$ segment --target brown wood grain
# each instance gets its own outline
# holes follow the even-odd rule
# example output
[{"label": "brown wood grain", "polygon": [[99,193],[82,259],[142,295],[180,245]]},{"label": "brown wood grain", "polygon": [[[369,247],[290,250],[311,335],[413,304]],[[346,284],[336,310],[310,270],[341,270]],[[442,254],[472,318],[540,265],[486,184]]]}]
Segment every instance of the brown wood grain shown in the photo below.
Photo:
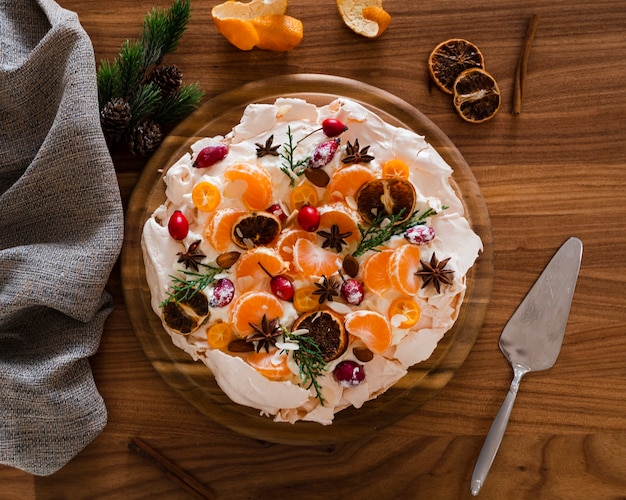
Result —
[{"label": "brown wood grain", "polygon": [[[1,498],[188,498],[183,490],[126,447],[130,438],[138,436],[215,491],[218,498],[354,497],[470,499],[469,481],[485,435],[509,387],[512,370],[496,346],[500,331],[556,248],[569,236],[578,236],[584,243],[583,262],[562,350],[554,369],[524,377],[503,443],[480,496],[484,498],[623,498],[626,494],[626,234],[626,101],[622,87],[626,78],[625,0],[490,1],[384,2],[393,19],[388,31],[378,40],[361,39],[342,25],[333,0],[290,0],[288,13],[303,20],[306,34],[301,45],[287,54],[235,50],[217,33],[210,19],[211,2],[193,1],[192,21],[175,55],[168,60],[181,66],[186,81],[199,81],[208,99],[260,78],[299,73],[331,74],[354,79],[390,92],[420,110],[451,139],[472,169],[487,204],[493,233],[494,265],[493,291],[483,326],[469,355],[443,390],[412,414],[385,429],[346,443],[304,447],[274,444],[240,435],[206,418],[166,384],[151,365],[133,331],[122,292],[119,264],[108,285],[117,306],[107,322],[99,351],[92,360],[95,378],[109,410],[109,422],[102,434],[60,472],[42,479],[7,467],[0,467]],[[449,97],[430,87],[425,63],[429,52],[438,42],[451,37],[464,37],[479,45],[485,56],[487,69],[497,78],[503,95],[503,110],[491,121],[477,126],[465,123],[454,113]],[[153,5],[167,7],[170,1],[60,0],[62,6],[77,12],[94,45],[96,60],[114,57],[123,39],[137,37],[143,16]],[[521,115],[510,115],[515,70],[529,18],[535,12],[541,17],[529,61]],[[113,155],[126,207],[145,161],[117,150]]]}]

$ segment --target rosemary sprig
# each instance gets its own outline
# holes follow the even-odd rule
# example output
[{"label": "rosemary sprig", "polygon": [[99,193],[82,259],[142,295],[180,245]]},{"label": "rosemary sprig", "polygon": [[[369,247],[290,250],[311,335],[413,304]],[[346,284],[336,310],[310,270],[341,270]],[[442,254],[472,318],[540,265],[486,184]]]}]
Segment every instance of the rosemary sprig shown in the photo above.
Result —
[{"label": "rosemary sprig", "polygon": [[[358,246],[352,255],[355,257],[361,256],[369,250],[375,250],[389,239],[394,236],[403,234],[409,228],[423,223],[426,218],[432,216],[437,215],[437,211],[431,208],[420,214],[417,210],[405,221],[396,225],[396,221],[403,219],[404,208],[397,214],[389,216],[385,213],[379,214],[372,222],[370,226],[366,228],[358,224],[358,228],[361,235],[361,240]],[[386,219],[389,224],[382,225]],[[443,205],[442,209],[446,209],[448,207]]]},{"label": "rosemary sprig", "polygon": [[288,125],[287,132],[287,142],[283,146],[284,152],[280,151],[280,156],[284,161],[279,169],[289,177],[291,186],[294,187],[296,181],[304,172],[305,168],[309,161],[309,157],[299,160],[295,160],[295,153],[298,143],[294,143],[293,135],[292,135],[290,127]]},{"label": "rosemary sprig", "polygon": [[306,389],[314,388],[316,395],[323,407],[325,402],[321,392],[321,387],[317,379],[324,375],[326,364],[323,359],[320,348],[314,339],[306,335],[300,335],[294,334],[281,325],[284,337],[286,341],[293,342],[298,344],[298,349],[292,350],[294,362],[299,366],[299,375],[305,385],[308,383]]},{"label": "rosemary sprig", "polygon": [[185,270],[179,271],[187,278],[182,278],[171,274],[172,282],[170,288],[171,291],[167,292],[167,298],[159,306],[164,307],[168,302],[176,301],[189,300],[198,292],[208,287],[214,280],[216,275],[223,271],[223,269],[211,267],[205,264],[199,263],[199,265],[207,269],[208,273],[201,273]]}]

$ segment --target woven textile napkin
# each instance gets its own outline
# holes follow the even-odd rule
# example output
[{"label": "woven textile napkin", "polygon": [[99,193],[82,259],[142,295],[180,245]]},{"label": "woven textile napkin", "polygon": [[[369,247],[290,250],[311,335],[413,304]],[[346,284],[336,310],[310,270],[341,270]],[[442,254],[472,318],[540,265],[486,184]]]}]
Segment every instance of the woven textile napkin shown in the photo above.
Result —
[{"label": "woven textile napkin", "polygon": [[123,215],[116,175],[100,128],[93,48],[76,15],[47,0],[0,0],[0,462],[39,475],[48,475],[59,469],[96,437],[106,424],[107,415],[104,401],[96,389],[88,359],[99,347],[104,321],[112,309],[112,299],[103,288],[122,245]]}]

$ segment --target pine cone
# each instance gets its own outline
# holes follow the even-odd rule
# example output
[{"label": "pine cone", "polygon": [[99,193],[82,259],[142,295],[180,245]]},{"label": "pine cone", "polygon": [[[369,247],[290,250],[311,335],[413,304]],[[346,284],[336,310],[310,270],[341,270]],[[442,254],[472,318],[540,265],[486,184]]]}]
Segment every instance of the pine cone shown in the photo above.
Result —
[{"label": "pine cone", "polygon": [[182,73],[176,65],[162,65],[154,68],[148,77],[146,82],[156,84],[161,90],[163,95],[166,96],[175,92],[182,86]]},{"label": "pine cone", "polygon": [[128,138],[128,144],[132,153],[136,155],[147,156],[157,149],[161,142],[162,142],[163,136],[160,125],[155,121],[150,119],[146,119],[137,123],[130,131]]},{"label": "pine cone", "polygon": [[130,105],[123,98],[114,98],[105,104],[100,112],[100,118],[103,131],[108,138],[113,138],[121,134],[127,128],[132,116]]}]

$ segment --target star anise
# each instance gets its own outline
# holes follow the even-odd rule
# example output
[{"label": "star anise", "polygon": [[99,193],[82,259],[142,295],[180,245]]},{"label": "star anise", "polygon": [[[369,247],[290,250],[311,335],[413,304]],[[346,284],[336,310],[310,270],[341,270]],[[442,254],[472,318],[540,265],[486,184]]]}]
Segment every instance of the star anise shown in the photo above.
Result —
[{"label": "star anise", "polygon": [[367,153],[370,147],[369,145],[364,147],[361,150],[357,139],[356,138],[353,146],[348,140],[346,147],[346,156],[342,159],[342,163],[349,164],[368,163],[374,159],[374,156]]},{"label": "star anise", "polygon": [[258,324],[248,323],[253,328],[254,332],[246,337],[246,342],[250,343],[257,342],[256,350],[257,354],[263,347],[268,353],[271,347],[275,346],[278,337],[284,334],[279,322],[280,318],[276,318],[270,321],[264,313],[261,323],[257,325]]},{"label": "star anise", "polygon": [[423,270],[415,272],[415,275],[420,276],[423,280],[422,288],[432,284],[437,292],[437,293],[441,293],[441,284],[451,285],[453,281],[454,271],[450,269],[445,269],[446,266],[450,259],[449,257],[441,261],[437,260],[435,253],[433,253],[430,262],[420,260]]},{"label": "star anise", "polygon": [[177,255],[179,256],[178,263],[183,263],[186,269],[192,268],[195,272],[199,271],[199,265],[202,259],[206,257],[200,250],[200,246],[201,240],[197,240],[190,244],[186,252],[178,252]]},{"label": "star anise", "polygon": [[330,247],[339,253],[342,251],[344,245],[347,245],[345,238],[349,237],[353,232],[349,232],[341,233],[338,224],[332,224],[330,232],[321,230],[317,232],[324,240],[322,244],[322,248]]},{"label": "star anise", "polygon": [[319,295],[318,304],[322,304],[326,301],[332,302],[334,297],[339,295],[337,290],[339,286],[339,283],[334,277],[328,278],[323,274],[321,283],[313,283],[317,289],[313,291],[313,295]]},{"label": "star anise", "polygon": [[265,144],[255,143],[257,157],[261,158],[266,155],[274,156],[278,156],[280,155],[278,151],[280,145],[274,146],[272,145],[274,137],[271,134],[270,137],[266,140]]}]

